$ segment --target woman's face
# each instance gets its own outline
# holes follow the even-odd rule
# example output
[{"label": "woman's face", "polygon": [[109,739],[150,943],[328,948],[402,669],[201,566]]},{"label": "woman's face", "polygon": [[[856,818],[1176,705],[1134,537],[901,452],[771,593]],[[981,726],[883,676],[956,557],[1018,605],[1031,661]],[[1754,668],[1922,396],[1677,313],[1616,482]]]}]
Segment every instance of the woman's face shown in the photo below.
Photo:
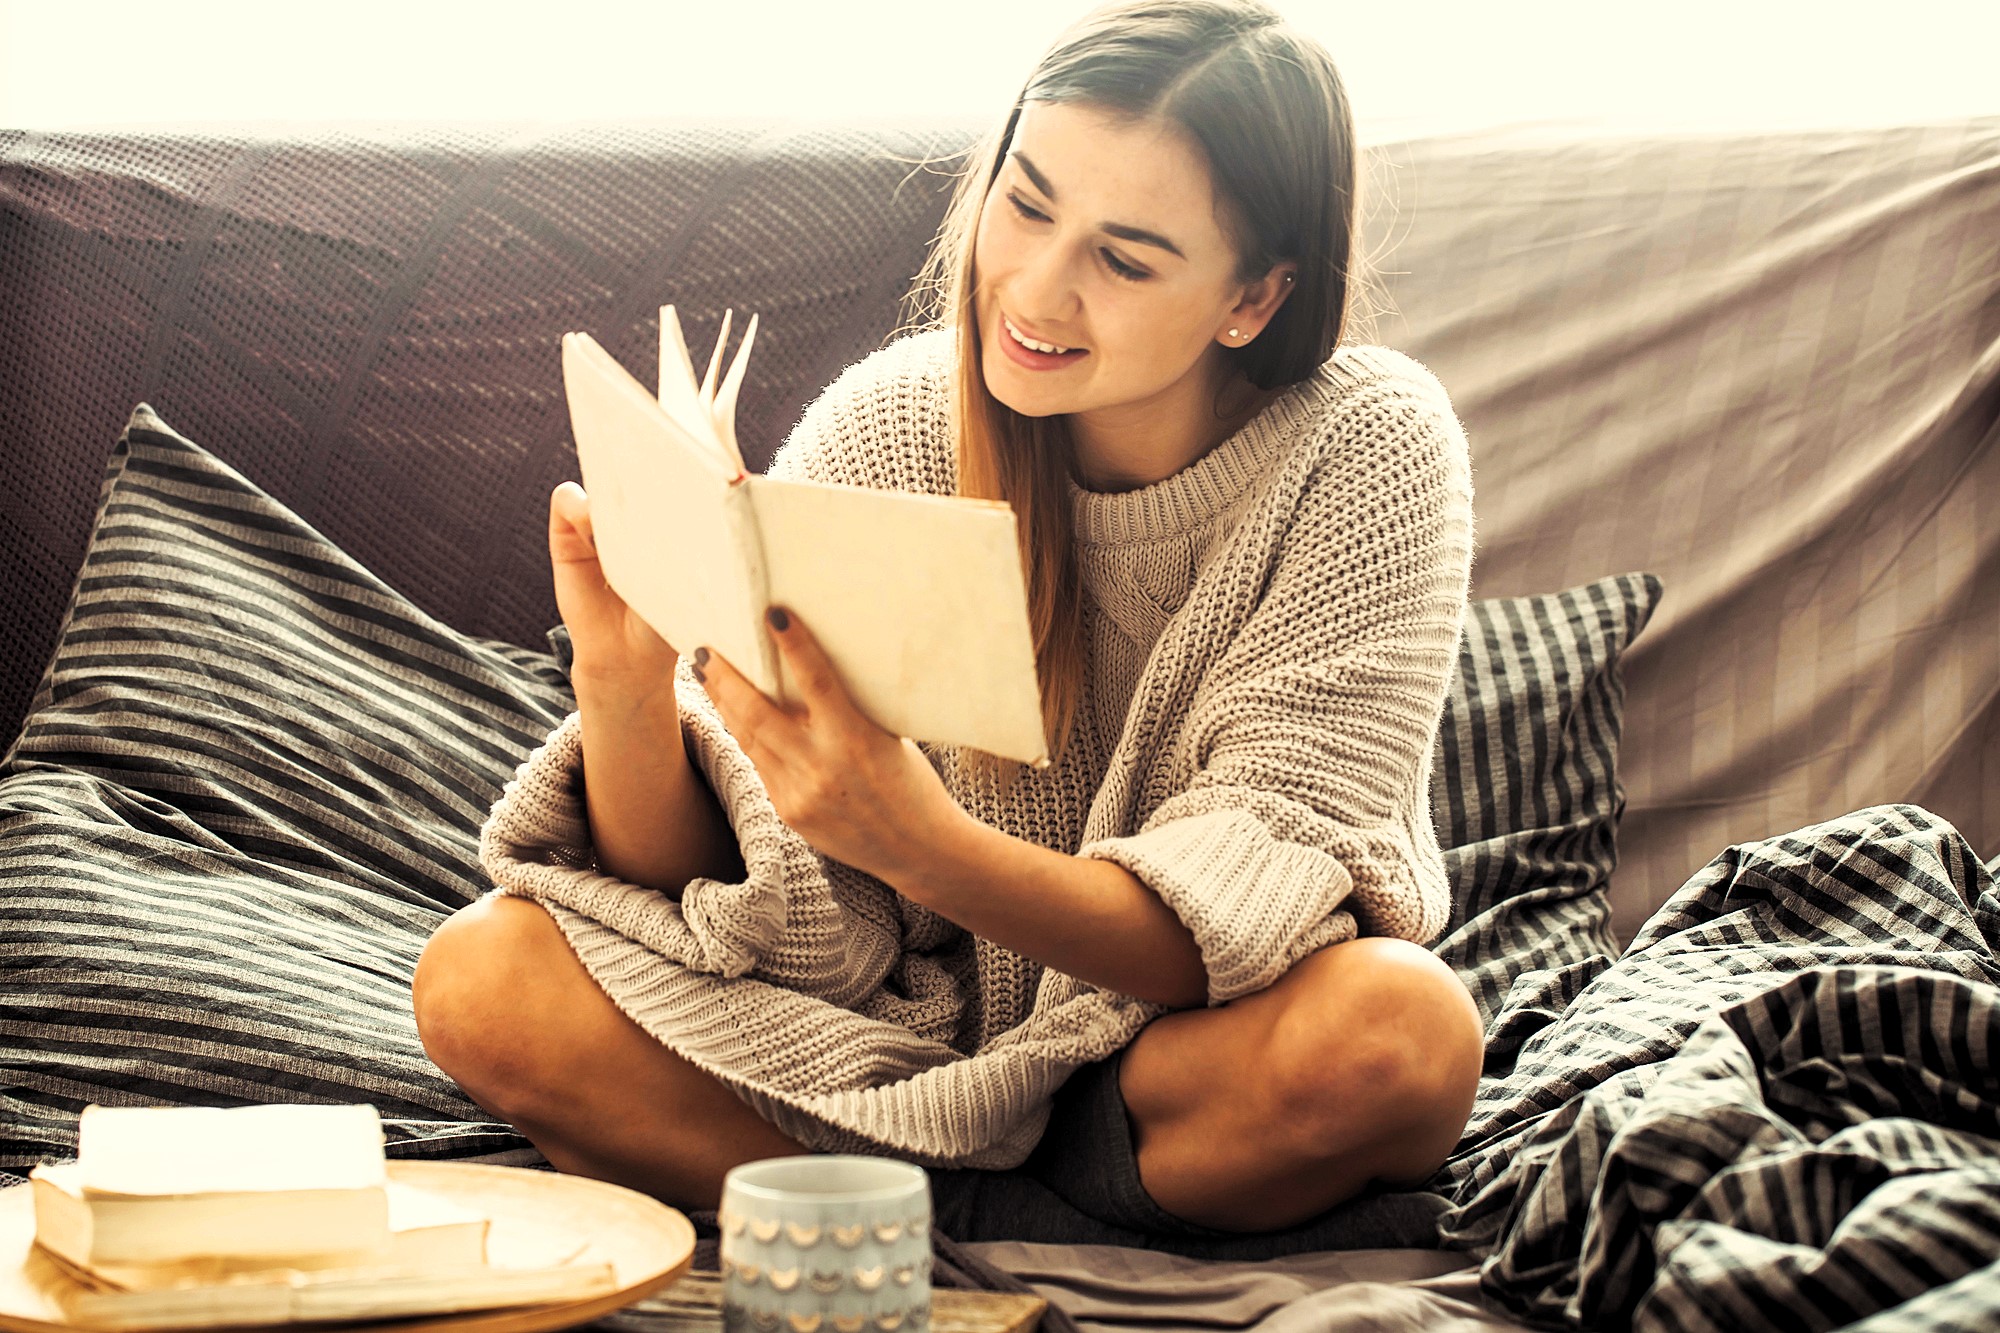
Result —
[{"label": "woman's face", "polygon": [[[1233,281],[1237,257],[1220,224],[1208,168],[1199,150],[1177,128],[1158,122],[1129,124],[1087,104],[1026,103],[998,173],[985,200],[975,243],[973,282],[984,378],[992,395],[1029,417],[1122,408],[1144,411],[1153,403],[1179,410],[1226,375],[1223,346],[1241,346],[1248,338],[1227,336],[1232,327],[1252,337],[1272,312],[1245,304],[1246,287]],[[1016,332],[1068,350],[1055,356],[1023,348],[1008,328]]]}]

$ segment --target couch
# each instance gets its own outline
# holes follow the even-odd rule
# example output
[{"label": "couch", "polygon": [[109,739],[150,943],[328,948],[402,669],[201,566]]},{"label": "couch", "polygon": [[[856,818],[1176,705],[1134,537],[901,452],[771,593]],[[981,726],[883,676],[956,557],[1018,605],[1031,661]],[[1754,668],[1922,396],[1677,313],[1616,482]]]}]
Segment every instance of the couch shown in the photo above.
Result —
[{"label": "couch", "polygon": [[[1659,1062],[1695,1058],[1723,1003],[1675,1018],[1673,1040],[1561,1085],[1506,1086],[1592,990],[1622,975],[1621,949],[1664,951],[1656,977],[1694,978],[1730,908],[1760,885],[1898,848],[1888,889],[1770,909],[1791,943],[1813,932],[1859,952],[1785,971],[1766,936],[1745,972],[1800,978],[1886,965],[1897,996],[1936,980],[1902,973],[1925,956],[1974,988],[1996,981],[1985,855],[2000,851],[2000,531],[1984,520],[2000,480],[2000,120],[1803,131],[1666,133],[1540,124],[1371,141],[1366,184],[1369,336],[1425,361],[1450,391],[1473,446],[1477,518],[1476,596],[1546,615],[1540,595],[1639,570],[1657,579],[1612,675],[1617,770],[1601,774],[1617,859],[1586,949],[1488,958],[1489,1082],[1469,1136],[1491,1135],[1521,1098],[1563,1115],[1460,1174],[1443,1239],[1483,1261],[1484,1300],[1525,1319],[1618,1323],[1660,1292],[1642,1281],[1614,1301],[1569,1259],[1543,1272],[1510,1247],[1501,1185],[1524,1143],[1584,1153],[1592,1097],[1615,1085],[1643,1100]],[[547,493],[575,470],[555,348],[561,332],[586,329],[635,371],[649,366],[658,304],[673,300],[702,348],[728,305],[763,317],[738,429],[750,467],[761,469],[816,391],[904,324],[900,302],[943,210],[951,159],[981,128],[961,121],[735,121],[0,132],[0,532],[13,572],[0,591],[0,727],[65,700],[48,673],[67,636],[124,431],[135,459],[193,440],[359,571],[410,602],[436,633],[519,683],[520,718],[559,717],[563,702],[545,543]],[[527,1161],[519,1142],[418,1098],[384,1109],[440,1154]],[[994,1252],[1056,1293],[1087,1287],[1109,1259],[993,1238]],[[0,938],[14,981],[51,972],[24,911]],[[45,1110],[110,1087],[139,1098],[146,1084],[40,1078],[30,1098]],[[149,482],[162,497],[223,475],[204,462]],[[485,738],[502,758],[526,753],[536,726],[520,721]],[[1520,757],[1482,752],[1454,781],[1476,787]],[[1098,1315],[1123,1317],[1098,1280]],[[44,1025],[34,1051],[59,1067]],[[1190,1311],[1214,1291],[1188,1279]],[[328,1095],[304,1073],[297,1095]]]}]

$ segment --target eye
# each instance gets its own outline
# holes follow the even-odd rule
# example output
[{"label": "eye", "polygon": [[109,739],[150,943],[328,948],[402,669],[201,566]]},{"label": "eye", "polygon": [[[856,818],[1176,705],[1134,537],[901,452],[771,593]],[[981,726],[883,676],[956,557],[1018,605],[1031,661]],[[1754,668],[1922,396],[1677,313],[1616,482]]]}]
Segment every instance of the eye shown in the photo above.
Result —
[{"label": "eye", "polygon": [[[1110,250],[1106,249],[1100,252],[1113,272],[1123,280],[1135,282],[1144,280],[1148,276],[1147,272],[1124,263]],[[1029,220],[1042,221],[1048,220],[1045,215],[1025,204],[1016,194],[1009,192],[1006,198],[1020,216]]]},{"label": "eye", "polygon": [[1119,277],[1131,281],[1140,281],[1147,276],[1146,271],[1122,263],[1110,250],[1102,250],[1107,263]]},{"label": "eye", "polygon": [[1023,203],[1017,194],[1010,192],[1006,197],[1020,216],[1033,220],[1048,220],[1044,215]]}]

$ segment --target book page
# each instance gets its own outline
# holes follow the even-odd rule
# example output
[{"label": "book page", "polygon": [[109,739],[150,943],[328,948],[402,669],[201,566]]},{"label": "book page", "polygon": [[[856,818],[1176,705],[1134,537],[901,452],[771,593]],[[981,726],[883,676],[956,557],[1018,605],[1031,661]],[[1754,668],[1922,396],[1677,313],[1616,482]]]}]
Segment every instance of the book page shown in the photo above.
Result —
[{"label": "book page", "polygon": [[[765,556],[770,601],[795,610],[821,643],[862,710],[887,730],[922,741],[967,745],[1030,764],[1048,759],[1014,513],[1003,503],[761,477],[747,481]],[[796,685],[778,682],[786,698],[796,697]]]},{"label": "book page", "polygon": [[[675,306],[669,304],[661,307],[659,313],[659,347],[657,400],[662,410],[689,439],[711,449],[719,462],[733,475],[739,470],[720,438],[702,386],[695,382],[690,354]],[[719,340],[715,352],[719,355],[721,348]]]}]

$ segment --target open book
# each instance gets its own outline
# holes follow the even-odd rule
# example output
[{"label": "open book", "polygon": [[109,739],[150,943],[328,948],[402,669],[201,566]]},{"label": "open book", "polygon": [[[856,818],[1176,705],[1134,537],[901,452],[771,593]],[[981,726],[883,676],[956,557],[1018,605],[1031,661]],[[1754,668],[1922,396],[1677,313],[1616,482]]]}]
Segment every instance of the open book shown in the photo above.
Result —
[{"label": "open book", "polygon": [[601,565],[609,585],[664,639],[684,655],[705,644],[782,705],[800,698],[763,621],[773,603],[795,611],[823,647],[861,711],[887,730],[917,740],[968,746],[1039,767],[1049,763],[1014,512],[1006,503],[765,477],[746,470],[735,440],[734,409],[757,324],[754,316],[719,388],[716,374],[730,326],[726,316],[704,378],[698,385],[674,306],[662,307],[658,394],[650,394],[586,333],[570,332],[561,339],[566,395]]}]

